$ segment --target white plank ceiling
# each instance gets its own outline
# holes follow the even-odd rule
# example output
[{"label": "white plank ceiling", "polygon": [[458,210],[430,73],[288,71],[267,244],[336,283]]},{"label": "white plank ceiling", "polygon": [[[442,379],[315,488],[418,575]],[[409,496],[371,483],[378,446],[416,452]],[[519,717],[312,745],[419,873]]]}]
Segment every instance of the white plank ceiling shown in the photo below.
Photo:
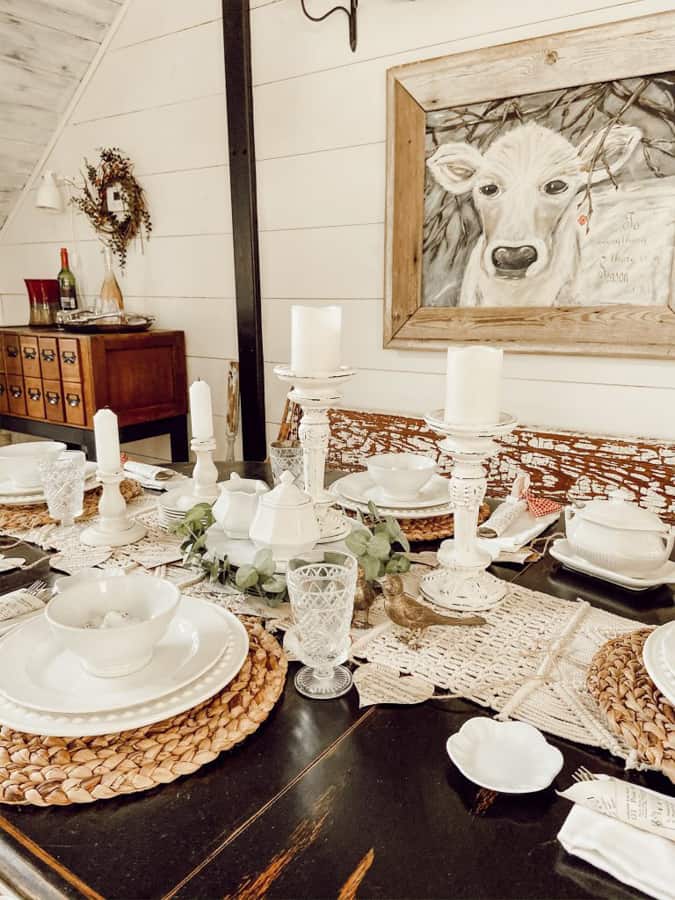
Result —
[{"label": "white plank ceiling", "polygon": [[33,168],[41,156],[76,88],[120,8],[122,0],[0,0],[0,229],[17,199]]}]

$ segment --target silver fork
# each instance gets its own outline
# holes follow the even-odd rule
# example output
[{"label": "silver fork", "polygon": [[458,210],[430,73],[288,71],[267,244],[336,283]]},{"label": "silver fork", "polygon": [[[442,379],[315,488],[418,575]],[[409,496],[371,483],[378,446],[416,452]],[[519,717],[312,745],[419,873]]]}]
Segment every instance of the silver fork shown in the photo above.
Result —
[{"label": "silver fork", "polygon": [[585,782],[597,780],[596,776],[592,773],[585,767],[581,766],[573,773],[572,777],[574,781],[579,782]]},{"label": "silver fork", "polygon": [[35,596],[37,596],[43,591],[47,588],[47,583],[43,580],[36,580],[29,585],[24,589],[29,593]]}]

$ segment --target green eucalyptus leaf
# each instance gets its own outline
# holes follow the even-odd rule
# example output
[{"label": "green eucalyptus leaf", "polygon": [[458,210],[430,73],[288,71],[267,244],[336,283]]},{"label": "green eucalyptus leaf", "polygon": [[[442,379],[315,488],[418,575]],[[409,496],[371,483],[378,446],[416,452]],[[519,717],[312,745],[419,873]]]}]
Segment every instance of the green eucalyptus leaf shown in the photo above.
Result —
[{"label": "green eucalyptus leaf", "polygon": [[394,554],[386,565],[386,574],[401,574],[407,572],[410,568],[410,560],[402,554]]},{"label": "green eucalyptus leaf", "polygon": [[368,555],[379,560],[386,560],[389,558],[391,551],[391,545],[389,539],[385,535],[377,534],[372,537],[368,543],[367,550]]},{"label": "green eucalyptus leaf", "polygon": [[324,561],[329,564],[334,565],[344,565],[347,558],[345,554],[340,552],[332,551],[326,551],[324,554]]},{"label": "green eucalyptus leaf", "polygon": [[364,529],[351,532],[345,539],[345,544],[350,551],[357,557],[362,557],[366,552],[371,539],[368,531]]},{"label": "green eucalyptus leaf", "polygon": [[257,585],[259,580],[258,573],[252,564],[239,567],[235,575],[235,583],[238,588],[243,591],[250,589]]},{"label": "green eucalyptus leaf", "polygon": [[410,545],[408,539],[403,532],[398,521],[389,515],[385,520],[388,533],[391,539],[392,543],[398,543],[407,553],[410,549]]},{"label": "green eucalyptus leaf", "polygon": [[286,589],[286,583],[285,578],[281,575],[274,575],[273,577],[269,578],[261,583],[262,590],[266,592],[276,594],[284,592]]},{"label": "green eucalyptus leaf", "polygon": [[379,511],[377,507],[373,501],[368,501],[368,508],[370,516],[376,521],[380,521],[381,517]]},{"label": "green eucalyptus leaf", "polygon": [[373,533],[376,535],[381,534],[386,536],[391,537],[389,528],[386,522],[378,522],[373,529]]},{"label": "green eucalyptus leaf", "polygon": [[361,558],[359,562],[362,568],[367,581],[374,581],[379,577],[380,560],[367,555],[366,555]]},{"label": "green eucalyptus leaf", "polygon": [[269,577],[274,575],[275,568],[275,564],[271,550],[267,548],[263,548],[256,553],[253,561],[253,565],[260,575],[264,577]]}]

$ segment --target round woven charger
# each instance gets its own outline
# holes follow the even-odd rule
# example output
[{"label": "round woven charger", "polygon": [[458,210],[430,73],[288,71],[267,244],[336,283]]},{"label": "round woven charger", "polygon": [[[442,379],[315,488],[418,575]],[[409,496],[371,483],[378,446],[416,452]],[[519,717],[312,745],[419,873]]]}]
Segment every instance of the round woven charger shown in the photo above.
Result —
[{"label": "round woven charger", "polygon": [[643,629],[609,640],[597,651],[591,663],[587,677],[587,687],[600,706],[610,730],[636,751],[640,761],[660,770],[675,784],[675,708],[659,691],[649,677],[642,661],[642,647],[651,630]]},{"label": "round woven charger", "polygon": [[[11,533],[19,531],[27,530],[49,524],[54,524],[54,520],[50,517],[46,502],[37,504],[17,505],[8,506],[0,504],[0,530]],[[98,512],[99,500],[102,490],[101,485],[85,493],[83,503],[83,514],[77,521],[83,521],[94,517]],[[121,493],[127,502],[143,494],[143,488],[137,481],[130,479],[124,479],[120,485]]]},{"label": "round woven charger", "polygon": [[42,806],[86,803],[150,789],[192,773],[257,730],[273,708],[283,690],[287,666],[285,654],[276,640],[256,621],[246,624],[250,641],[249,654],[240,672],[226,688],[214,697],[186,712],[156,724],[120,733],[79,739],[34,736],[15,731],[6,726],[0,726],[0,802]]},{"label": "round woven charger", "polygon": [[[446,539],[454,536],[454,519],[453,514],[431,518],[409,519],[397,519],[402,530],[410,542],[422,542]],[[479,524],[485,521],[490,515],[490,506],[485,503],[480,506],[478,520]],[[365,524],[370,528],[374,523],[372,518],[364,515],[363,519]]]}]

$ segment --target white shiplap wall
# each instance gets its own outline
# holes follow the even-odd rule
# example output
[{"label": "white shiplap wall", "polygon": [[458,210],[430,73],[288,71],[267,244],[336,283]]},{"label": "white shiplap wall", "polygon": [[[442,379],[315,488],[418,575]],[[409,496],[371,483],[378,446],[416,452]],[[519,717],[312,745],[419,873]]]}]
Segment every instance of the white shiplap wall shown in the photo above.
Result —
[{"label": "white shiplap wall", "polygon": [[[221,14],[221,0],[130,0],[126,13],[57,140],[45,166],[72,178],[79,170],[83,156],[94,156],[97,146],[118,145],[134,160],[137,175],[147,191],[153,222],[152,240],[130,252],[126,274],[120,281],[128,309],[155,314],[158,326],[186,330],[189,379],[205,378],[212,386],[220,455],[225,451],[226,363],[237,356]],[[0,236],[0,289],[3,324],[23,324],[28,319],[23,277],[54,277],[58,267],[58,247],[70,246],[73,268],[86,295],[91,298],[101,283],[102,265],[99,246],[85,219],[77,214],[50,215],[34,208],[35,192],[30,190]],[[138,453],[169,459],[168,439],[158,438],[128,447]]]},{"label": "white shiplap wall", "polygon": [[[490,0],[367,0],[359,4],[359,46],[355,55],[349,50],[344,15],[314,25],[302,16],[299,0],[253,0],[251,13],[265,346],[268,432],[274,434],[283,404],[284,387],[272,376],[272,364],[287,361],[289,353],[289,312],[292,302],[341,303],[345,314],[344,359],[360,370],[344,393],[347,406],[418,414],[442,403],[444,358],[439,352],[382,350],[383,242],[385,179],[385,73],[388,67],[415,60],[673,9],[672,1],[603,2],[599,0],[561,0],[555,3],[527,0],[507,3]],[[526,424],[603,433],[675,438],[675,363],[663,361],[511,354],[507,357],[504,404]],[[309,0],[308,9],[317,16],[333,5],[332,0]]]}]

